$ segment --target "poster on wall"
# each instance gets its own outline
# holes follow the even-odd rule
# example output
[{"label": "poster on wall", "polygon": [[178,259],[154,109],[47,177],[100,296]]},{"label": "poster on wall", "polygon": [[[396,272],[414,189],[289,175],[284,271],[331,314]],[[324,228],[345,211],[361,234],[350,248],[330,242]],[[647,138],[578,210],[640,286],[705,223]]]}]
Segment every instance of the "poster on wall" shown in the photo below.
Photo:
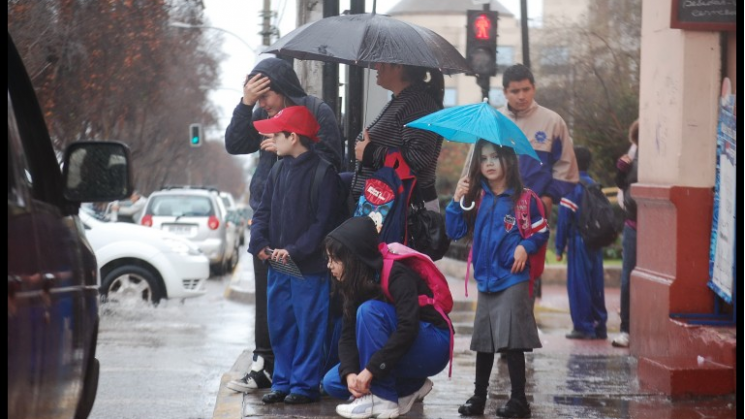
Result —
[{"label": "poster on wall", "polygon": [[712,232],[710,251],[710,278],[709,287],[728,303],[732,303],[733,288],[736,269],[735,247],[736,239],[736,165],[736,136],[735,95],[731,95],[731,86],[729,78],[725,78],[722,84],[722,94],[720,98],[719,115],[717,130],[717,159]]}]

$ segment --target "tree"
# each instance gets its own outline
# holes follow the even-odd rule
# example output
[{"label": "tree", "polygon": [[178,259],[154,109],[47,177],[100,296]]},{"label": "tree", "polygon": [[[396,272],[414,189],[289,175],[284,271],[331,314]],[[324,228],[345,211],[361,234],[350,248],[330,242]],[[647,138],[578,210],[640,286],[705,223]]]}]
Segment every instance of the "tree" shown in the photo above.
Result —
[{"label": "tree", "polygon": [[641,0],[632,0],[620,2],[611,0],[597,0],[590,3],[587,14],[576,23],[553,22],[542,30],[535,47],[537,60],[534,70],[538,87],[536,95],[539,103],[558,112],[567,121],[575,144],[586,145],[593,153],[592,175],[604,185],[612,186],[616,159],[628,150],[628,126],[639,117],[639,75],[641,20]]},{"label": "tree", "polygon": [[[174,172],[215,170],[207,166],[188,165],[187,126],[193,122],[200,122],[207,128],[216,124],[217,112],[208,102],[208,92],[217,87],[220,35],[209,38],[201,31],[176,29],[169,26],[169,21],[178,20],[198,25],[203,24],[203,3],[186,0],[50,0],[42,2],[10,1],[8,5],[8,27],[28,68],[41,103],[54,144],[60,150],[69,143],[80,140],[119,140],[131,148],[136,187],[146,193],[161,186],[158,179],[168,179]],[[216,167],[228,173],[219,177],[243,180],[237,160],[226,160]],[[209,147],[200,151],[203,156],[220,161],[226,152],[220,147]],[[243,187],[232,184],[234,194],[241,195]]]}]

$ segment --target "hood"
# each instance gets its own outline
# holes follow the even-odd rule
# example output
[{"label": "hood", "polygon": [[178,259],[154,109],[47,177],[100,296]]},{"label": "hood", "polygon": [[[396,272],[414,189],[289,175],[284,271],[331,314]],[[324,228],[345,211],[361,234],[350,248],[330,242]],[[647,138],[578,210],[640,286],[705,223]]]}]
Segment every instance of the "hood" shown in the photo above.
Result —
[{"label": "hood", "polygon": [[378,240],[379,236],[374,221],[370,218],[366,216],[354,217],[347,220],[329,234],[328,236],[340,242],[346,247],[350,249],[355,255],[367,265],[377,270],[382,269],[382,256],[378,248]]},{"label": "hood", "polygon": [[259,62],[254,68],[249,75],[250,78],[259,73],[267,77],[271,80],[271,89],[289,98],[298,105],[298,99],[308,96],[301,86],[298,78],[292,66],[287,61],[276,58],[268,58]]}]

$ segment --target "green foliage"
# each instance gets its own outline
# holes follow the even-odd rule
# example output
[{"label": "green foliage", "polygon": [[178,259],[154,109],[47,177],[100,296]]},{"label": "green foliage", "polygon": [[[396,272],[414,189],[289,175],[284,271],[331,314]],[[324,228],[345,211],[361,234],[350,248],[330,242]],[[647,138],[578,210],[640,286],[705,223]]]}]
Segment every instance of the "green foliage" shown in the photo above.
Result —
[{"label": "green foliage", "polygon": [[620,2],[609,0],[596,0],[590,5],[586,16],[577,23],[566,24],[554,21],[542,31],[548,35],[538,40],[536,47],[539,65],[535,69],[537,87],[536,96],[539,103],[559,113],[567,121],[575,144],[587,146],[593,152],[593,162],[590,169],[591,175],[604,186],[614,186],[615,160],[629,149],[628,128],[639,115],[639,80],[641,1],[635,0]]}]

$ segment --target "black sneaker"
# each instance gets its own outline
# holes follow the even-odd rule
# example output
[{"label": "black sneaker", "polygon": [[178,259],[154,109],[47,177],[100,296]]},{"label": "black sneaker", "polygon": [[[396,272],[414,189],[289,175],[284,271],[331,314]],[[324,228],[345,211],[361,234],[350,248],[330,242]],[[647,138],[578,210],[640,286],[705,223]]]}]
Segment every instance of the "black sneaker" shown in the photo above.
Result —
[{"label": "black sneaker", "polygon": [[569,333],[564,336],[568,339],[574,339],[585,340],[596,339],[596,335],[594,334],[590,334],[579,331],[575,329],[574,329]]},{"label": "black sneaker", "polygon": [[280,402],[284,402],[285,398],[287,397],[288,393],[278,390],[274,390],[262,396],[262,402],[266,404],[271,404]]},{"label": "black sneaker", "polygon": [[506,404],[496,410],[496,415],[500,417],[511,418],[526,418],[530,417],[531,413],[527,400],[522,400],[510,398]]},{"label": "black sneaker", "polygon": [[256,371],[251,370],[240,379],[230,381],[226,385],[227,388],[237,392],[249,393],[259,389],[271,388],[272,382],[271,375],[266,370]]},{"label": "black sneaker", "polygon": [[457,412],[462,415],[467,416],[483,415],[485,409],[486,399],[485,397],[474,395],[466,401],[466,403],[460,406]]},{"label": "black sneaker", "polygon": [[300,404],[307,404],[317,402],[318,400],[301,394],[291,393],[284,398],[284,402],[287,404],[291,404],[295,405]]}]

